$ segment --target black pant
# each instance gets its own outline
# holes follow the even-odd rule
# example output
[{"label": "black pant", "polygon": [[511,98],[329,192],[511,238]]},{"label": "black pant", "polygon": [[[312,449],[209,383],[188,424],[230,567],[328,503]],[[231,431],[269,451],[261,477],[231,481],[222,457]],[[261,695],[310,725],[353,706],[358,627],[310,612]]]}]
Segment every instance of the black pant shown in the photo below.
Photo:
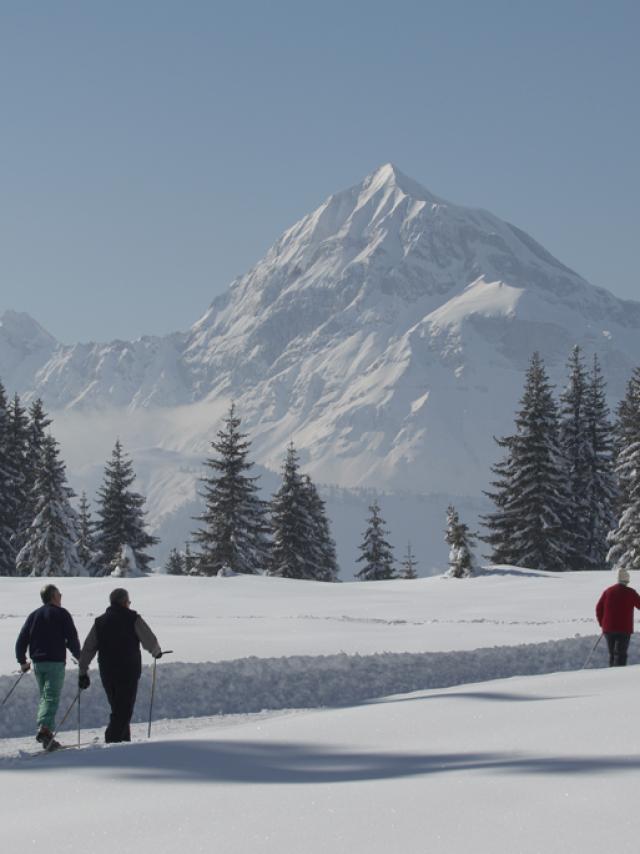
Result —
[{"label": "black pant", "polygon": [[605,636],[609,651],[609,666],[625,666],[627,662],[627,653],[631,635],[622,633],[605,633]]},{"label": "black pant", "polygon": [[133,714],[136,698],[139,676],[135,674],[112,673],[100,670],[100,677],[111,708],[110,720],[105,732],[105,742],[109,743],[131,741],[130,726],[131,718]]}]

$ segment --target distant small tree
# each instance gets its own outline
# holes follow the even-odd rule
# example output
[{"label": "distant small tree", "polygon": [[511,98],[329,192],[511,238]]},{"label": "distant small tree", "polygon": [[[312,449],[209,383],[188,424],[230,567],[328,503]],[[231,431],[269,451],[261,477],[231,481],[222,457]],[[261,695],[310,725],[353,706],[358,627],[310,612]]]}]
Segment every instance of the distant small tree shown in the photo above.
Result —
[{"label": "distant small tree", "polygon": [[626,394],[618,408],[618,420],[616,430],[616,471],[620,488],[619,516],[616,528],[610,532],[608,539],[610,548],[607,557],[608,562],[617,567],[633,570],[640,569],[640,368],[636,368],[627,386]]},{"label": "distant small tree", "polygon": [[380,514],[380,508],[376,500],[369,507],[370,514],[367,528],[364,533],[362,542],[359,548],[361,553],[357,561],[364,564],[361,570],[357,572],[355,577],[363,581],[384,580],[394,578],[394,566],[393,549],[386,539],[385,523]]},{"label": "distant small tree", "polygon": [[95,540],[93,534],[93,525],[87,497],[83,490],[78,507],[78,538],[76,542],[76,547],[79,559],[87,571],[89,575],[93,575],[95,570],[95,564],[97,556]]},{"label": "distant small tree", "polygon": [[186,542],[183,556],[184,560],[184,575],[200,575],[197,557],[191,550],[190,543]]},{"label": "distant small tree", "polygon": [[168,575],[181,576],[185,575],[184,558],[176,548],[172,548],[165,565],[165,573]]},{"label": "distant small tree", "polygon": [[475,536],[469,531],[468,526],[460,521],[458,512],[450,504],[447,510],[447,526],[445,536],[445,540],[449,546],[449,565],[448,576],[456,578],[463,578],[472,576],[475,570],[472,549],[475,544]]},{"label": "distant small tree", "polygon": [[407,550],[401,562],[401,568],[399,576],[400,578],[408,580],[413,580],[418,577],[416,568],[418,564],[413,554],[410,541],[407,546]]}]

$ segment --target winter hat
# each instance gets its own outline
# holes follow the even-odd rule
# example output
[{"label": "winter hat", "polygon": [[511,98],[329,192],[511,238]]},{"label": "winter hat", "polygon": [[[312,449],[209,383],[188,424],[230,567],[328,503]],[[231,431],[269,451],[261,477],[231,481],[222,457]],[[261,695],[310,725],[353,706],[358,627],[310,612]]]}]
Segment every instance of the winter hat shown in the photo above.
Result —
[{"label": "winter hat", "polygon": [[617,579],[618,583],[628,584],[630,580],[630,575],[627,569],[620,567],[617,571]]}]

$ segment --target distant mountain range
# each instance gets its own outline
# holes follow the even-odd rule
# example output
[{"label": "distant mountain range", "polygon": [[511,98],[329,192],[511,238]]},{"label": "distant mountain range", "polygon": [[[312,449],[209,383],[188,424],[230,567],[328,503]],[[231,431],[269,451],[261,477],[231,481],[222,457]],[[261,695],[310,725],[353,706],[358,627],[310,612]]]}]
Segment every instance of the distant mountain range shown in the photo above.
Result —
[{"label": "distant mountain range", "polygon": [[[460,207],[437,197],[387,163],[354,187],[334,195],[284,233],[259,263],[231,284],[189,331],[134,341],[61,345],[29,316],[6,310],[0,317],[0,377],[9,392],[42,397],[71,443],[77,435],[130,434],[135,450],[149,461],[144,483],[150,495],[150,517],[154,525],[164,524],[194,497],[194,473],[230,400],[234,399],[253,442],[254,457],[265,469],[277,471],[291,438],[299,450],[303,466],[317,482],[387,492],[466,497],[475,501],[487,483],[496,448],[492,438],[510,431],[530,353],[539,349],[555,382],[562,383],[569,348],[580,343],[588,359],[597,351],[609,384],[611,403],[619,399],[633,367],[640,364],[640,303],[620,300],[564,266],[526,233],[483,210]],[[83,458],[79,443],[69,467],[81,479],[93,463]]]}]

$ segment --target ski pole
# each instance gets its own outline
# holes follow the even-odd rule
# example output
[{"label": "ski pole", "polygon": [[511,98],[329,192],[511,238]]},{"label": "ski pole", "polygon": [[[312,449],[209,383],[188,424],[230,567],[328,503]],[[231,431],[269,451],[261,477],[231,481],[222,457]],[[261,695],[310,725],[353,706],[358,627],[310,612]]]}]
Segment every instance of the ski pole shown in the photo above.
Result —
[{"label": "ski pole", "polygon": [[54,742],[55,738],[71,712],[76,703],[79,702],[80,694],[80,689],[79,689],[73,700],[62,719],[58,725],[49,742],[49,743],[45,749],[46,753],[50,750],[51,746]]},{"label": "ski pole", "polygon": [[[153,670],[152,677],[152,684],[150,702],[149,716],[148,729],[148,739],[151,735],[152,715],[152,711],[155,691],[156,679],[157,658],[154,658]],[[172,654],[173,650],[167,650],[162,652],[162,655]]]},{"label": "ski pole", "polygon": [[23,671],[18,677],[7,694],[6,695],[0,704],[0,706],[4,706],[4,705],[8,700],[11,695],[27,671]]},{"label": "ski pole", "polygon": [[582,669],[586,669],[586,668],[590,661],[599,643],[603,636],[601,633],[596,640],[582,668]]},{"label": "ski pole", "polygon": [[81,689],[78,692],[78,705],[77,712],[78,734],[78,749],[81,744]]}]

